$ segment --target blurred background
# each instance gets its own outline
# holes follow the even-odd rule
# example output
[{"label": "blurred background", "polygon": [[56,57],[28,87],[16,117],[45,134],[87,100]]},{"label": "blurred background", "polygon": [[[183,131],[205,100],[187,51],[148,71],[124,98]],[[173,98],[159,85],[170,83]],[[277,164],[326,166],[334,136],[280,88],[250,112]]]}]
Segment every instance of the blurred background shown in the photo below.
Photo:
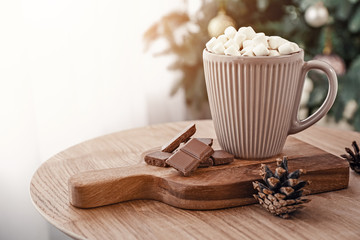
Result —
[{"label": "blurred background", "polygon": [[[360,111],[358,105],[360,99],[360,2],[356,0],[251,0],[229,0],[225,1],[205,0],[99,1],[67,0],[0,1],[0,162],[0,239],[69,239],[45,221],[31,204],[29,187],[32,175],[42,163],[58,152],[83,141],[112,132],[163,122],[210,118],[204,79],[201,53],[210,36],[217,36],[228,26],[251,26],[258,32],[281,36],[297,43],[305,50],[306,60],[315,58],[328,62],[338,73],[339,91],[336,101],[330,112],[319,124],[343,129],[360,130]],[[327,92],[326,78],[321,72],[311,71],[306,80],[301,103],[300,116],[304,118],[316,110],[324,100]]]}]

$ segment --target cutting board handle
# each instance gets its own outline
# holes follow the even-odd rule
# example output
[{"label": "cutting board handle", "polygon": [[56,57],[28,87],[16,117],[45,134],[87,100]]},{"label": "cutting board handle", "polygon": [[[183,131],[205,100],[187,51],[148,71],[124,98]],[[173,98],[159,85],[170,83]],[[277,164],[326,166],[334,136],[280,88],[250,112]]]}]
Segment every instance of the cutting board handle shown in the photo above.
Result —
[{"label": "cutting board handle", "polygon": [[154,183],[158,178],[157,173],[159,168],[140,164],[136,165],[124,167],[89,171],[76,174],[69,178],[68,182],[70,203],[75,207],[84,208],[90,208],[107,205],[130,200],[141,199],[152,199]]}]

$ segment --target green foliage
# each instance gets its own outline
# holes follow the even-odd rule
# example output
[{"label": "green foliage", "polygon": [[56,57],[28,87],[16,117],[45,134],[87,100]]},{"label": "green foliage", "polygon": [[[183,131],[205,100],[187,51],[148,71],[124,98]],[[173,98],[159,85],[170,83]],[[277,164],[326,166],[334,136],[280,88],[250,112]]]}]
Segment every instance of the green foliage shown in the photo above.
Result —
[{"label": "green foliage", "polygon": [[[323,0],[324,4],[328,9],[330,17],[328,25],[318,28],[311,27],[304,21],[304,13],[308,7],[318,2],[320,0],[258,0],[254,1],[236,0],[228,0],[226,7],[227,14],[237,21],[237,27],[244,26],[253,26],[257,32],[264,32],[268,35],[278,35],[297,43],[305,50],[305,60],[310,60],[316,55],[322,53],[325,43],[327,29],[331,34],[333,53],[339,55],[345,62],[347,70],[344,75],[338,76],[339,90],[336,101],[329,113],[337,121],[342,120],[345,106],[351,100],[355,100],[360,105],[360,0]],[[203,4],[196,16],[189,16],[184,12],[177,12],[171,13],[164,17],[158,22],[145,34],[144,38],[148,46],[157,39],[164,38],[170,44],[161,54],[173,54],[177,57],[174,63],[169,64],[169,69],[179,71],[183,74],[174,87],[173,93],[182,87],[185,91],[187,104],[196,108],[201,107],[203,102],[207,101],[202,62],[202,52],[205,44],[209,39],[207,32],[208,22],[216,15],[218,2],[214,0],[203,0]],[[321,105],[327,94],[327,80],[323,74],[312,71],[309,75],[315,84],[307,106],[311,115]],[[199,32],[189,32],[180,44],[175,39],[174,31],[190,23],[200,26]],[[353,117],[347,121],[360,131],[360,107],[358,107]]]},{"label": "green foliage", "polygon": [[349,22],[348,27],[349,31],[353,33],[358,33],[360,30],[360,8],[357,8],[355,12],[351,18]]}]

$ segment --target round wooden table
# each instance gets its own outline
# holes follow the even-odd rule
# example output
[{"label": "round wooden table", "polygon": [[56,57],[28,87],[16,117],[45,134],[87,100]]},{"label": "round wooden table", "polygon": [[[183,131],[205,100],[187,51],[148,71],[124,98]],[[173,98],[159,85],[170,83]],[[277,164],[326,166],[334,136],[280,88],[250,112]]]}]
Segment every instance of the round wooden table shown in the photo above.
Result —
[{"label": "round wooden table", "polygon": [[[41,165],[32,178],[30,189],[32,201],[37,210],[53,225],[71,237],[78,239],[358,239],[360,235],[360,177],[351,170],[349,187],[343,190],[308,196],[312,200],[305,209],[295,214],[291,220],[285,220],[271,215],[262,209],[258,204],[219,210],[201,211],[178,209],[160,202],[149,200],[137,200],[91,209],[80,209],[72,206],[69,202],[67,181],[69,177],[77,173],[89,170],[111,168],[133,165],[140,161],[139,156],[142,152],[161,145],[189,124],[189,122],[178,122],[144,127],[115,133],[84,142],[59,153]],[[293,136],[335,155],[344,154],[344,146],[350,146],[353,140],[360,140],[360,134],[356,132],[344,131],[314,126]],[[216,138],[211,120],[195,121],[197,129],[196,135]]]}]

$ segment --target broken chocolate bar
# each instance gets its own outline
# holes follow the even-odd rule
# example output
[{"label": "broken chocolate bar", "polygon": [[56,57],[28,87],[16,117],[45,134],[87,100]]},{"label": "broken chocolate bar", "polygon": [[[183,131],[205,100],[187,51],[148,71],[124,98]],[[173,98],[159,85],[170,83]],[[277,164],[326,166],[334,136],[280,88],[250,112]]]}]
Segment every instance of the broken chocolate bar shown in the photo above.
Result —
[{"label": "broken chocolate bar", "polygon": [[211,156],[211,157],[213,160],[213,162],[214,166],[219,165],[227,164],[233,162],[235,156],[223,150],[216,150]]},{"label": "broken chocolate bar", "polygon": [[182,151],[178,151],[165,161],[167,164],[179,171],[185,176],[189,176],[193,170],[194,171],[199,166],[200,162],[200,160]]},{"label": "broken chocolate bar", "polygon": [[144,160],[147,164],[160,167],[167,167],[166,161],[172,154],[170,153],[158,151],[150,153],[146,155],[145,154]]},{"label": "broken chocolate bar", "polygon": [[211,147],[200,141],[194,138],[194,139],[189,140],[180,150],[202,161],[210,157],[214,152],[214,151]]},{"label": "broken chocolate bar", "polygon": [[204,143],[209,146],[212,146],[213,142],[213,139],[211,138],[194,138]]},{"label": "broken chocolate bar", "polygon": [[188,141],[192,135],[196,132],[196,129],[195,124],[192,124],[190,125],[177,135],[166,144],[162,146],[161,151],[165,152],[169,152],[169,153],[173,152],[176,148],[178,148],[181,143],[184,142]]},{"label": "broken chocolate bar", "polygon": [[211,147],[196,139],[191,139],[181,148],[166,161],[167,164],[173,167],[179,171],[185,176],[189,176],[200,164],[200,162],[204,161],[209,158],[214,151]]},{"label": "broken chocolate bar", "polygon": [[211,157],[210,157],[205,160],[200,162],[199,168],[203,168],[213,166],[213,161]]}]

